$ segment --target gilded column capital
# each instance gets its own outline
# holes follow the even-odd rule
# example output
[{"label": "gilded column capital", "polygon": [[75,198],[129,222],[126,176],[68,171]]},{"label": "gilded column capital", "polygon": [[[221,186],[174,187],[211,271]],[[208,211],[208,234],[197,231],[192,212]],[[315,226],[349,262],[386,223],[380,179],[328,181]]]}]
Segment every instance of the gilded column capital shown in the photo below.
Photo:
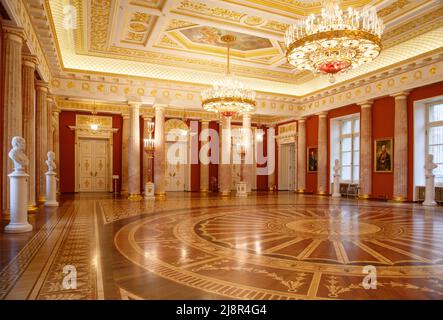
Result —
[{"label": "gilded column capital", "polygon": [[38,64],[38,58],[34,55],[30,55],[24,54],[26,55],[22,55],[23,66],[29,67],[30,68],[35,69],[37,64]]},{"label": "gilded column capital", "polygon": [[153,108],[156,112],[160,111],[164,112],[167,106],[168,105],[162,104],[155,104],[154,103]]},{"label": "gilded column capital", "polygon": [[10,22],[6,20],[2,20],[2,29],[4,36],[5,39],[7,39],[21,43],[25,40],[24,29],[20,27],[13,26]]},{"label": "gilded column capital", "polygon": [[128,101],[128,106],[131,108],[140,108],[143,103],[139,101]]},{"label": "gilded column capital", "polygon": [[297,119],[298,124],[299,123],[305,123],[306,119],[305,117],[301,117],[303,118]]},{"label": "gilded column capital", "polygon": [[152,115],[148,114],[143,114],[142,117],[144,121],[152,121]]},{"label": "gilded column capital", "polygon": [[372,107],[373,103],[373,100],[365,100],[367,101],[358,102],[357,105],[358,105],[362,108],[367,108]]},{"label": "gilded column capital", "polygon": [[390,95],[390,96],[395,98],[396,100],[405,99],[406,99],[410,92],[408,91],[404,91],[396,93]]},{"label": "gilded column capital", "polygon": [[36,90],[41,91],[48,92],[49,90],[49,85],[48,83],[44,81],[38,80],[35,84]]},{"label": "gilded column capital", "polygon": [[320,118],[322,118],[327,116],[328,112],[326,111],[322,111],[322,112],[315,114]]},{"label": "gilded column capital", "polygon": [[122,117],[124,120],[128,120],[130,117],[130,115],[125,113],[124,114],[123,112]]}]

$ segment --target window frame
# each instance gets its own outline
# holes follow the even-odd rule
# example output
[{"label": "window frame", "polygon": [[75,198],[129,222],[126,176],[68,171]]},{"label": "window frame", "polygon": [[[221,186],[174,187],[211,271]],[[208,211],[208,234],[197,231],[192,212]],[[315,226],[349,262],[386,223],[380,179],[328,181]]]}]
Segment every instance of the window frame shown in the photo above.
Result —
[{"label": "window frame", "polygon": [[[429,133],[431,128],[438,127],[443,127],[443,120],[438,121],[430,122],[430,111],[432,106],[439,105],[443,105],[443,100],[438,100],[428,103],[426,103],[425,108],[426,106],[425,119],[425,148],[426,152],[424,156],[425,157],[427,156],[425,155],[430,153],[430,142],[429,144],[430,137]],[[443,186],[443,175],[439,175],[435,174],[435,185],[439,186]],[[442,145],[443,147],[443,143],[439,144],[437,144],[434,146]],[[442,165],[443,165],[443,163],[437,163]]]},{"label": "window frame", "polygon": [[[339,137],[340,145],[339,143],[340,165],[340,174],[342,178],[341,181],[347,183],[359,183],[359,169],[358,172],[357,177],[354,177],[354,172],[355,162],[354,155],[356,151],[358,151],[358,158],[360,157],[360,140],[359,143],[359,148],[355,151],[354,143],[354,139],[356,138],[360,139],[360,114],[354,114],[348,117],[344,117],[339,120]],[[343,164],[343,159],[342,142],[344,138],[351,138],[351,151],[350,149],[351,156],[351,160],[350,165],[345,167],[350,167],[351,171],[351,179],[347,180],[343,179],[342,173],[344,165]],[[344,122],[351,121],[351,133],[343,133]],[[356,124],[358,121],[358,132],[355,131]],[[358,161],[358,167],[360,167],[360,163],[359,158]]]}]

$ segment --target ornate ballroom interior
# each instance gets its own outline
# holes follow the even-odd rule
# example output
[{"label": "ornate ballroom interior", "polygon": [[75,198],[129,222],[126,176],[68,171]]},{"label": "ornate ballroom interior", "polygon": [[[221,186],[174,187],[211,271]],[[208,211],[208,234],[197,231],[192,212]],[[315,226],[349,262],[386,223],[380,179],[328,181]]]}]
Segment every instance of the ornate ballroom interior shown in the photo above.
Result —
[{"label": "ornate ballroom interior", "polygon": [[0,160],[0,300],[102,300],[239,299],[243,300],[342,299],[346,300],[443,299],[443,41],[443,1],[434,0],[1,0],[0,13]]}]

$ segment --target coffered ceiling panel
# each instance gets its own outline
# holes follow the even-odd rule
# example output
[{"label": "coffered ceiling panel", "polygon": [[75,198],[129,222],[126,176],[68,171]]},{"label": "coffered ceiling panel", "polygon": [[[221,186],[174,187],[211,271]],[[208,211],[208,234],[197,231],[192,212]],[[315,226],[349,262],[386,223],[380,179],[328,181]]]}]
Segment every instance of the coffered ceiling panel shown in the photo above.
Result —
[{"label": "coffered ceiling panel", "polygon": [[[71,70],[79,69],[139,76],[143,74],[149,78],[209,84],[224,72],[226,65],[226,49],[220,39],[221,35],[232,34],[238,39],[232,48],[232,71],[256,90],[302,96],[330,86],[326,77],[315,76],[308,72],[295,70],[288,64],[285,56],[284,33],[287,27],[297,19],[312,13],[318,13],[321,8],[321,2],[317,0],[162,0],[45,0],[45,7],[52,21],[51,25],[57,37],[57,47],[64,65]],[[378,59],[366,67],[337,78],[337,83],[348,81],[367,72],[373,72],[413,57],[443,48],[443,43],[427,43],[422,39],[433,39],[441,33],[437,31],[443,27],[443,3],[439,0],[342,0],[342,6],[360,8],[368,4],[376,6],[379,16],[383,18],[386,28],[382,41],[384,50]],[[74,5],[77,11],[77,28],[73,30],[62,30],[63,15],[61,11],[66,3]]]}]

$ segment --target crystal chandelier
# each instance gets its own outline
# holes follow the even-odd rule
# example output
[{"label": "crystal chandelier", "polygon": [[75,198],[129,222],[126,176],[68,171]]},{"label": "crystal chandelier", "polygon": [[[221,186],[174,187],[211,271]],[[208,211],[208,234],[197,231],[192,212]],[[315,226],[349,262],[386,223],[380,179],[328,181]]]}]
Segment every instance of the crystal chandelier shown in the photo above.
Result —
[{"label": "crystal chandelier", "polygon": [[239,80],[234,77],[230,72],[230,45],[237,39],[231,35],[225,35],[221,37],[221,41],[227,44],[227,71],[224,78],[214,83],[212,87],[207,89],[202,92],[202,106],[205,110],[222,114],[223,116],[230,117],[237,113],[252,112],[255,108],[256,104],[255,99],[255,92],[245,87],[245,85]]},{"label": "crystal chandelier", "polygon": [[312,14],[303,20],[299,20],[288,28],[285,35],[285,42],[287,50],[287,58],[289,63],[298,69],[329,75],[331,83],[335,82],[334,75],[350,69],[355,68],[376,58],[382,49],[381,38],[384,28],[383,22],[377,15],[376,8],[367,6],[360,11],[350,8],[344,12],[339,6],[339,0],[322,0],[323,7],[320,14],[316,15]]}]

